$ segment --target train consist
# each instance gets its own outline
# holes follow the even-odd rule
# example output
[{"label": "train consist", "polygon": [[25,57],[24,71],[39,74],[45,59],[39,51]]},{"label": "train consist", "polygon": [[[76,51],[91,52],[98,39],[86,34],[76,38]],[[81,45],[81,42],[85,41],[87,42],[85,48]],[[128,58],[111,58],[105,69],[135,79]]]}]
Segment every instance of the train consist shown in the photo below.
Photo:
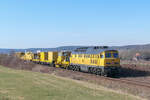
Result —
[{"label": "train consist", "polygon": [[105,46],[99,46],[97,47],[87,47],[77,48],[76,50],[72,51],[59,51],[61,52],[56,51],[40,52],[35,53],[29,52],[24,53],[22,52],[17,52],[16,54],[19,58],[27,61],[31,61],[40,64],[46,64],[55,67],[60,67],[65,68],[70,70],[87,72],[92,73],[97,75],[108,76],[118,75],[120,68],[120,61],[118,51],[116,50],[111,49]]}]

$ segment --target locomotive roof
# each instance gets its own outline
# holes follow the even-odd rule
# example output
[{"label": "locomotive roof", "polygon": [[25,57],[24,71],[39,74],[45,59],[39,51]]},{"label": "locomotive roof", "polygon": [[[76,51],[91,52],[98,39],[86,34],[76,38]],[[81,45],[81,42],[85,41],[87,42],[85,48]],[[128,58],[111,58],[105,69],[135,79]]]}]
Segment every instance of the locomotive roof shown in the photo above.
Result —
[{"label": "locomotive roof", "polygon": [[109,50],[113,51],[117,51],[111,48],[109,48],[105,46],[103,47],[88,47],[78,48],[71,53],[74,54],[98,54],[105,51],[111,51]]}]

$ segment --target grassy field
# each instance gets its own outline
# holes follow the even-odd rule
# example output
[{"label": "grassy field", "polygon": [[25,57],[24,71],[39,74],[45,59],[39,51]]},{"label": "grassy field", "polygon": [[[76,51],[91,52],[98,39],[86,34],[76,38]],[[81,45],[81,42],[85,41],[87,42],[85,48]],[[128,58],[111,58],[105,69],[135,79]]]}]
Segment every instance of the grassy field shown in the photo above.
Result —
[{"label": "grassy field", "polygon": [[116,92],[102,87],[97,85],[79,81],[56,76],[52,74],[53,75],[26,71],[19,70],[15,70],[7,68],[0,66],[0,100],[138,100],[136,97],[129,95],[121,93]]}]

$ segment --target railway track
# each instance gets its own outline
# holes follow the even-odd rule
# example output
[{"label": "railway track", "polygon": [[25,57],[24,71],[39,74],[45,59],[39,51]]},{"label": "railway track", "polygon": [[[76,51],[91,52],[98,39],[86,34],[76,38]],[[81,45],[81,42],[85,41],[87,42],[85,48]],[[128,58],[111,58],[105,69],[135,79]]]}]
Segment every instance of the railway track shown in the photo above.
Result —
[{"label": "railway track", "polygon": [[[124,79],[120,78],[122,79],[118,78],[114,78],[102,76],[98,76],[98,77],[108,80],[115,82],[119,82],[128,84],[133,85],[139,86],[143,87],[150,88],[150,82],[136,81],[138,80],[130,79]],[[85,74],[88,74],[91,75],[89,74],[93,75],[95,74],[87,73],[83,73]],[[81,71],[76,71],[74,72],[78,72],[82,73]]]},{"label": "railway track", "polygon": [[[98,76],[101,78],[115,82],[118,81],[116,82],[120,82],[133,85],[140,86],[148,88],[150,88],[150,82],[144,82],[135,80],[125,79],[114,78],[102,76]],[[74,71],[77,72],[83,73],[80,71]],[[91,73],[86,73],[89,74]],[[55,68],[54,66],[53,68]],[[93,73],[92,75],[94,75]],[[58,68],[57,67],[57,69],[58,69]],[[69,71],[69,70],[68,69],[68,71]],[[84,74],[85,74],[85,73],[84,72]]]},{"label": "railway track", "polygon": [[148,88],[150,88],[150,83],[149,82],[145,82],[134,80],[124,79],[120,79],[114,78],[106,77],[100,76],[103,78],[108,80],[120,82],[129,84],[133,85],[140,86]]},{"label": "railway track", "polygon": [[[118,82],[129,84],[133,85],[140,86],[148,88],[150,88],[150,82],[136,81],[138,80],[131,79],[133,80],[129,79],[126,79],[114,78],[102,76],[98,76],[101,78],[115,82],[117,81]],[[77,71],[74,72],[78,72],[82,73],[83,72]],[[91,73],[86,73],[89,74]],[[86,74],[85,72],[84,74]],[[92,75],[94,75],[93,73]]]},{"label": "railway track", "polygon": [[[133,79],[129,79],[115,78],[108,77],[102,76],[98,76],[100,77],[107,80],[115,81],[128,84],[133,85],[139,86],[143,87],[150,88],[150,82],[148,82],[138,81]],[[81,71],[76,71],[79,72]],[[88,74],[90,74],[89,72]]]}]

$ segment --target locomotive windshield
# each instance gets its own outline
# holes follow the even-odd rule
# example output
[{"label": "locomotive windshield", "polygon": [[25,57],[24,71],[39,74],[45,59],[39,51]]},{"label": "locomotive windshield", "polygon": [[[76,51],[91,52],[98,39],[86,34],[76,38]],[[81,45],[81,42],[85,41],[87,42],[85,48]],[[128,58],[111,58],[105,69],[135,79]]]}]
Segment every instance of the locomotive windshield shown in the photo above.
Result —
[{"label": "locomotive windshield", "polygon": [[106,53],[105,56],[107,58],[111,58],[111,56],[112,58],[111,53]]},{"label": "locomotive windshield", "polygon": [[118,53],[113,53],[113,57],[116,58],[120,57],[119,56]]},{"label": "locomotive windshield", "polygon": [[118,52],[114,51],[108,51],[110,52],[105,52],[105,58],[119,58],[119,56]]}]

